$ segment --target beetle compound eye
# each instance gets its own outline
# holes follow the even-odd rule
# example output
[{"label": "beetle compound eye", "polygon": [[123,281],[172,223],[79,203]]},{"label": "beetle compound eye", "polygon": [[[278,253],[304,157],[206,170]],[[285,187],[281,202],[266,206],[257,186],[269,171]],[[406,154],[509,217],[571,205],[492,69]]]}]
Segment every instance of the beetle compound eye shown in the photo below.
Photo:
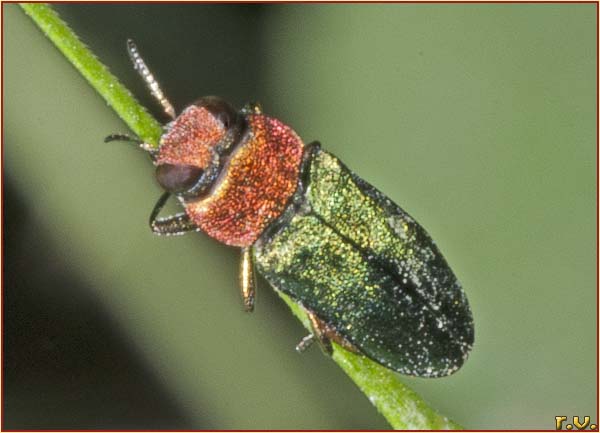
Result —
[{"label": "beetle compound eye", "polygon": [[218,120],[220,121],[226,130],[239,126],[239,119],[237,110],[230,104],[222,98],[213,96],[208,96],[200,99],[195,103],[196,106],[205,108]]},{"label": "beetle compound eye", "polygon": [[203,170],[195,166],[189,165],[183,165],[161,164],[156,168],[156,175],[158,183],[167,191],[174,193],[180,193],[191,189],[199,180],[203,173]]}]

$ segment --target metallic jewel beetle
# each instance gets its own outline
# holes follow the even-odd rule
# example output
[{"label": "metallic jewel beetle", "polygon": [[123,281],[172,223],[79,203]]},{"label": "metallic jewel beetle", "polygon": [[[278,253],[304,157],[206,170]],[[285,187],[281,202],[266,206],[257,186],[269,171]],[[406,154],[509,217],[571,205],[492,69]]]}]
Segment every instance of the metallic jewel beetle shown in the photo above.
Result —
[{"label": "metallic jewel beetle", "polygon": [[[125,140],[137,142],[153,158],[158,182],[165,190],[150,216],[150,228],[158,235],[177,235],[192,231],[201,231],[221,242],[241,249],[240,281],[244,306],[247,311],[253,311],[255,293],[254,268],[276,289],[290,296],[307,312],[313,332],[296,347],[302,351],[315,339],[331,354],[333,341],[402,374],[425,377],[447,376],[460,368],[466,359],[474,341],[473,320],[466,297],[458,281],[429,235],[405,212],[379,191],[358,177],[333,155],[323,150],[317,142],[306,145],[292,129],[278,120],[264,115],[258,105],[248,105],[239,112],[219,97],[204,97],[186,108],[177,116],[132,42],[128,40],[128,51],[135,67],[172,121],[166,125],[158,150],[124,134],[107,136],[106,141]],[[164,218],[157,215],[172,194],[178,198],[186,211]]]}]

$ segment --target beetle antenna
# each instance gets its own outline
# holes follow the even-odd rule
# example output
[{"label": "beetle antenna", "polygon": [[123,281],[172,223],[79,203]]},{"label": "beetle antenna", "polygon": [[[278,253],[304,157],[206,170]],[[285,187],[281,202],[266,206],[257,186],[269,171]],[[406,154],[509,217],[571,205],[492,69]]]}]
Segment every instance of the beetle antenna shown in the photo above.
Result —
[{"label": "beetle antenna", "polygon": [[162,91],[158,83],[142,58],[133,40],[129,39],[127,41],[127,49],[134,66],[134,69],[139,73],[149,89],[151,93],[161,105],[165,113],[173,119],[176,117],[175,110]]}]

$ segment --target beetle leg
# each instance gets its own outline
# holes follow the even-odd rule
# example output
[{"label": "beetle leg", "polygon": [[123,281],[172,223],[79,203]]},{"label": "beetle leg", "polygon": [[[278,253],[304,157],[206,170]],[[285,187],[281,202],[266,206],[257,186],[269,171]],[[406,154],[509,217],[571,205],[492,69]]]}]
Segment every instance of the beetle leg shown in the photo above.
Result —
[{"label": "beetle leg", "polygon": [[113,133],[104,138],[104,142],[106,143],[114,141],[123,141],[137,143],[135,144],[141,145],[143,142],[137,137],[132,136],[128,134],[122,133]]},{"label": "beetle leg", "polygon": [[154,234],[161,235],[181,235],[191,231],[197,231],[198,227],[192,223],[188,215],[184,213],[178,213],[178,214],[162,218],[158,218],[158,215],[164,206],[171,194],[169,192],[165,192],[158,200],[149,218],[149,224]]},{"label": "beetle leg", "polygon": [[345,349],[355,353],[361,352],[351,343],[336,331],[335,328],[327,324],[317,317],[312,311],[306,310],[309,319],[313,330],[313,333],[303,338],[296,348],[297,352],[302,352],[308,348],[316,338],[324,352],[330,355],[333,353],[331,342],[333,341]]},{"label": "beetle leg", "polygon": [[242,254],[240,268],[240,280],[241,292],[245,311],[252,312],[254,308],[255,294],[255,289],[256,285],[254,273],[254,265],[252,257],[251,247],[242,248]]},{"label": "beetle leg", "polygon": [[313,334],[309,334],[303,338],[302,339],[296,346],[296,348],[295,348],[297,352],[301,353],[308,349],[314,342],[314,336]]},{"label": "beetle leg", "polygon": [[312,335],[316,338],[323,351],[330,355],[334,352],[333,351],[331,343],[331,339],[329,337],[328,326],[322,321],[312,312],[307,310],[307,312],[313,331]]},{"label": "beetle leg", "polygon": [[136,144],[143,150],[147,152],[152,156],[155,156],[158,151],[155,147],[147,143],[145,143],[137,137],[131,136],[127,134],[119,133],[109,134],[106,138],[105,136],[104,142],[106,143],[114,141],[122,141],[131,142]]},{"label": "beetle leg", "polygon": [[248,114],[262,114],[262,106],[257,102],[249,102],[243,107],[242,111]]}]

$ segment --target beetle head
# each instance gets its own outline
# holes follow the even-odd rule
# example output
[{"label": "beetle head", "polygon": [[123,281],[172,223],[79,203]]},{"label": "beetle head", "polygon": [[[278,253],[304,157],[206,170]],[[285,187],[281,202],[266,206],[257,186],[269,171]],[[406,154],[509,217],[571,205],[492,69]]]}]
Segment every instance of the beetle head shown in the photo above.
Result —
[{"label": "beetle head", "polygon": [[240,140],[246,128],[245,117],[220,97],[209,96],[200,99],[188,107],[172,122],[168,125],[166,133],[161,137],[160,145],[155,162],[158,183],[167,191],[187,199],[193,199],[202,196],[210,187],[218,175],[227,156],[231,150]]}]

